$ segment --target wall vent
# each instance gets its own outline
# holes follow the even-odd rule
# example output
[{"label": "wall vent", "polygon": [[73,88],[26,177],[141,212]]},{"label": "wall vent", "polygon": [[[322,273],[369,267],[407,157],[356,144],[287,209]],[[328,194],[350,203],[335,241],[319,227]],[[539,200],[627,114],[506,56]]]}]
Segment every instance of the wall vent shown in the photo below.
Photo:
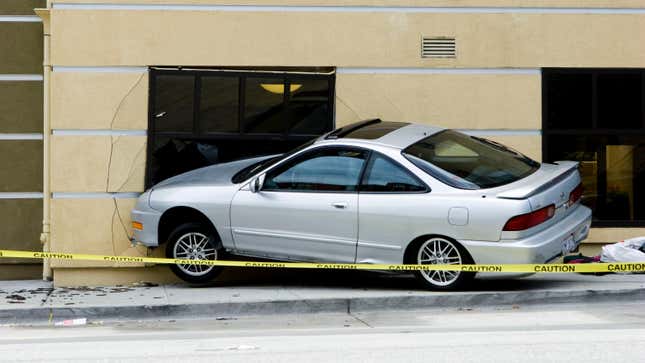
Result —
[{"label": "wall vent", "polygon": [[421,58],[456,58],[456,41],[454,37],[423,37],[421,47]]}]

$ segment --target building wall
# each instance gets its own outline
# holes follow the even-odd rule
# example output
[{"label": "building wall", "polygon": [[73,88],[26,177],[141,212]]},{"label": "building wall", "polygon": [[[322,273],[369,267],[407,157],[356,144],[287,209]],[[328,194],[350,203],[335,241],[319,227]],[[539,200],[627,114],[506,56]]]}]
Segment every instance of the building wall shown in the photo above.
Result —
[{"label": "building wall", "polygon": [[[42,24],[32,9],[46,5],[44,0],[5,0],[0,3],[0,172],[0,249],[38,250],[42,248],[39,240],[42,218],[42,132],[43,127],[42,118],[43,89],[42,76]],[[35,267],[41,263],[37,260],[0,259],[0,279],[23,278],[36,278],[41,276],[41,271]]]},{"label": "building wall", "polygon": [[[354,0],[326,2],[311,0],[276,1],[277,7],[216,6],[230,2],[198,0],[67,0],[51,9],[51,127],[52,245],[52,251],[145,255],[147,250],[129,247],[129,213],[137,193],[143,190],[147,117],[148,65],[215,66],[337,66],[336,91],[336,126],[369,117],[430,123],[483,135],[516,148],[537,159],[541,159],[541,67],[645,67],[645,43],[636,35],[645,34],[645,12],[631,9],[645,6],[641,1],[594,1],[593,6],[601,9],[561,9],[555,8],[589,6],[587,1],[552,1],[488,0],[486,6],[502,6],[497,10],[483,7],[480,1],[409,0],[396,3],[400,8],[371,8],[390,4],[384,1]],[[95,284],[171,278],[166,274],[150,273],[155,269],[91,262],[52,262],[56,284]],[[429,59],[420,57],[421,36],[454,36],[457,40],[456,59]],[[592,230],[591,242],[610,241],[645,232],[641,229]],[[237,1],[241,5],[266,4],[260,1]],[[467,8],[435,8],[445,6]]]}]

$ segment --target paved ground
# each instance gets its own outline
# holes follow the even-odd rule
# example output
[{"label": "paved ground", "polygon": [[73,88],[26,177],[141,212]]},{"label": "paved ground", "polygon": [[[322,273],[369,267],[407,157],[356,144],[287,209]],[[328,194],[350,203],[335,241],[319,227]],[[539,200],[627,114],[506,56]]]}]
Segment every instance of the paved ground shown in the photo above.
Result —
[{"label": "paved ground", "polygon": [[104,361],[137,362],[141,361],[268,362],[328,362],[332,361],[381,362],[399,361],[416,362],[640,362],[645,355],[645,303],[629,303],[616,301],[610,304],[603,303],[514,306],[503,308],[446,309],[347,313],[270,315],[266,316],[241,316],[237,318],[113,323],[95,323],[81,327],[0,327],[0,355],[3,361]]},{"label": "paved ground", "polygon": [[481,281],[470,291],[448,292],[435,292],[419,289],[414,279],[406,275],[357,271],[296,271],[290,270],[255,275],[247,274],[238,280],[230,279],[226,282],[204,287],[192,287],[187,285],[91,287],[81,288],[52,288],[51,284],[43,281],[0,281],[0,324],[47,324],[65,319],[86,317],[92,321],[140,319],[172,319],[263,314],[271,314],[363,311],[452,307],[461,308],[484,306],[505,306],[547,303],[562,303],[612,301],[623,299],[645,299],[645,275],[612,275],[598,276],[571,274],[545,274],[514,280]]}]

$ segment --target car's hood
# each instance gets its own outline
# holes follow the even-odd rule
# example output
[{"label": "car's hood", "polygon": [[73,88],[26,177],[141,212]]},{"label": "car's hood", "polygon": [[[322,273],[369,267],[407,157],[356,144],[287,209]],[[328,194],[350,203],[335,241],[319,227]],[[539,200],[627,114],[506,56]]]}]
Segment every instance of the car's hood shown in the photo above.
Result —
[{"label": "car's hood", "polygon": [[239,171],[248,166],[275,156],[274,154],[269,156],[265,156],[241,160],[209,166],[187,172],[167,179],[153,186],[153,190],[157,189],[180,186],[203,185],[208,185],[212,186],[219,185],[233,185],[231,178]]}]

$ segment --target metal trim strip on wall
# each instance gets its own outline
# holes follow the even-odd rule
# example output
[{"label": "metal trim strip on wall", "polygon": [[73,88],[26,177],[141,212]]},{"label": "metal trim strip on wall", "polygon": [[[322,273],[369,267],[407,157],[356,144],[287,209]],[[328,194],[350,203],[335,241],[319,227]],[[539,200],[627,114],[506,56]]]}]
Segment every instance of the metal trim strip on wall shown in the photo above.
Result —
[{"label": "metal trim strip on wall", "polygon": [[279,5],[217,5],[141,4],[124,4],[70,3],[61,2],[52,4],[53,9],[78,10],[154,10],[189,11],[219,11],[242,12],[374,12],[413,13],[480,13],[487,14],[510,13],[547,14],[645,14],[645,9],[641,8],[588,8],[582,7],[578,8],[568,7],[559,8],[555,7],[428,7],[403,6],[399,7],[385,6],[311,6],[295,5],[291,6]]},{"label": "metal trim strip on wall", "polygon": [[[112,192],[114,193],[107,192],[103,193],[89,192],[81,192],[77,193],[67,192],[52,192],[52,198],[57,199],[110,199],[114,198],[119,199],[125,198],[127,199],[138,198],[141,193],[139,192]],[[45,195],[41,192],[0,192],[0,200],[7,199],[42,199]]]},{"label": "metal trim strip on wall", "polygon": [[80,73],[86,72],[97,73],[141,73],[148,72],[148,67],[142,66],[111,66],[113,67],[105,66],[52,66],[52,72],[61,73],[77,72]]},{"label": "metal trim strip on wall", "polygon": [[82,192],[78,193],[68,192],[52,192],[52,199],[107,199],[138,198],[141,194],[141,192]]},{"label": "metal trim strip on wall", "polygon": [[0,133],[0,141],[9,140],[43,140],[43,134],[39,133]]},{"label": "metal trim strip on wall", "polygon": [[541,75],[541,70],[537,68],[424,68],[420,67],[416,68],[411,67],[401,68],[386,68],[380,67],[368,68],[339,67],[336,71],[337,74],[494,74],[492,75],[503,74],[532,75]]},{"label": "metal trim strip on wall", "polygon": [[99,129],[54,129],[52,131],[52,135],[59,136],[147,136],[147,130],[121,130]]},{"label": "metal trim strip on wall", "polygon": [[41,192],[0,192],[0,199],[42,199],[43,197],[43,193]]},{"label": "metal trim strip on wall", "polygon": [[0,15],[0,22],[42,22],[41,18],[39,16],[35,15]]},{"label": "metal trim strip on wall", "polygon": [[0,81],[43,81],[43,75],[39,74],[0,74]]}]

